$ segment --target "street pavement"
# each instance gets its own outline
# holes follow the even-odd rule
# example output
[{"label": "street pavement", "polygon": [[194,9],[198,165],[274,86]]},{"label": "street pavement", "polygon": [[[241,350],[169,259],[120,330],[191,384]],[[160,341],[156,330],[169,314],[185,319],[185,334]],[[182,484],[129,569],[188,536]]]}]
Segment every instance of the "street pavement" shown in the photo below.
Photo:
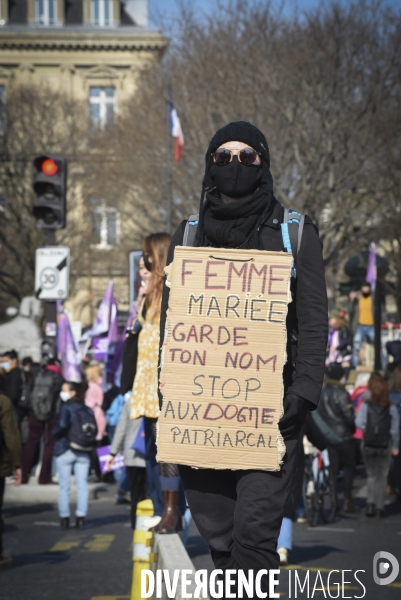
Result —
[{"label": "street pavement", "polygon": [[5,505],[4,515],[6,523],[4,541],[5,553],[13,557],[13,568],[0,571],[0,600],[127,600],[130,596],[132,569],[132,531],[130,527],[128,505],[115,505],[116,486],[106,486],[106,493],[100,493],[97,500],[90,501],[86,528],[82,531],[72,529],[65,531],[60,530],[56,504],[41,503],[30,506],[26,504],[18,506]]},{"label": "street pavement", "polygon": [[[387,519],[368,518],[363,514],[366,501],[366,480],[363,475],[363,469],[359,467],[355,485],[356,503],[360,506],[361,512],[355,515],[340,513],[331,525],[320,524],[316,527],[311,527],[307,524],[294,523],[293,540],[293,548],[289,555],[289,567],[281,569],[279,577],[280,584],[277,589],[282,600],[297,598],[330,598],[329,592],[333,598],[365,598],[369,600],[395,600],[401,598],[401,573],[393,584],[382,586],[375,584],[373,578],[373,556],[380,551],[390,552],[397,558],[401,569],[401,503],[389,500],[386,508],[389,515]],[[196,569],[214,569],[211,560],[207,553],[207,547],[201,538],[193,534],[188,538],[187,549]],[[294,588],[295,570],[302,586],[309,570],[309,594],[307,585],[302,594],[298,584],[296,594]],[[336,569],[341,572],[330,575],[328,593],[327,589],[327,579],[329,572]],[[325,593],[316,589],[313,594],[314,584],[318,588],[322,586],[320,576],[326,589]],[[355,580],[354,573],[358,570],[363,570],[357,576],[367,591]],[[342,571],[346,571],[344,575],[344,591],[342,587]],[[337,583],[341,583],[338,596]],[[289,580],[291,570],[291,589]]]},{"label": "street pavement", "polygon": [[[100,493],[97,500],[91,500],[85,531],[60,531],[56,506],[50,503],[17,506],[9,504],[5,506],[5,552],[13,557],[14,565],[11,569],[0,571],[0,600],[129,600],[132,571],[132,532],[130,528],[128,506],[115,506],[116,486],[104,486],[105,491]],[[318,570],[325,585],[330,570],[349,570],[344,577],[346,582],[344,592],[337,595],[335,583],[341,580],[341,573],[331,576],[330,597],[364,597],[370,600],[394,600],[401,597],[401,576],[390,586],[378,586],[373,581],[373,555],[379,551],[391,552],[401,563],[401,504],[392,503],[388,506],[389,518],[384,520],[366,518],[362,512],[356,516],[340,514],[334,523],[311,528],[307,525],[294,524],[294,546],[290,556],[290,569],[281,569],[279,590],[282,598],[322,598],[330,596],[318,590],[313,592]],[[196,568],[213,569],[207,547],[192,523],[187,543],[187,550]],[[288,589],[289,573],[291,569],[293,583],[295,568],[302,584],[309,569],[310,591],[295,595],[293,584],[291,596]],[[363,507],[366,491],[363,478],[357,480],[357,502]],[[362,586],[355,580],[353,573],[360,569],[366,571],[357,575],[367,590],[364,596]]]}]

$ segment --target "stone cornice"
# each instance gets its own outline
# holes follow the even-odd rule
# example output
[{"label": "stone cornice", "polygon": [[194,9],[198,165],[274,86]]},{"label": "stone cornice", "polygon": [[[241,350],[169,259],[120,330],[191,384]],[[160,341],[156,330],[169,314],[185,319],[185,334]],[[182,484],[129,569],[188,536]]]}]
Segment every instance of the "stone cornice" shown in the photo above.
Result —
[{"label": "stone cornice", "polygon": [[40,28],[30,28],[22,27],[0,27],[0,49],[31,50],[63,50],[94,51],[124,51],[153,50],[164,51],[169,41],[161,32],[152,30],[143,30],[133,27],[124,27],[109,29],[100,29],[80,27],[72,28]]}]

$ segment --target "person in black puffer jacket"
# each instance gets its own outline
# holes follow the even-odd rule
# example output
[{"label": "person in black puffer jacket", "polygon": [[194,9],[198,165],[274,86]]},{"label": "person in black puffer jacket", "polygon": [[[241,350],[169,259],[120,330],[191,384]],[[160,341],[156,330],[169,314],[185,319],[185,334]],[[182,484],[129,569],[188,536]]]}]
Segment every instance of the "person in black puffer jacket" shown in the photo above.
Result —
[{"label": "person in black puffer jacket", "polygon": [[327,424],[343,442],[335,446],[329,444],[328,449],[330,464],[330,473],[335,493],[337,510],[338,512],[338,502],[337,495],[338,491],[337,478],[341,460],[344,470],[344,512],[354,513],[359,512],[359,508],[355,505],[352,499],[352,490],[355,467],[355,449],[353,439],[353,435],[355,431],[355,420],[354,409],[349,395],[345,388],[340,382],[344,374],[344,369],[339,365],[327,367],[325,384],[321,394],[320,402],[318,406],[318,411],[320,415]]}]

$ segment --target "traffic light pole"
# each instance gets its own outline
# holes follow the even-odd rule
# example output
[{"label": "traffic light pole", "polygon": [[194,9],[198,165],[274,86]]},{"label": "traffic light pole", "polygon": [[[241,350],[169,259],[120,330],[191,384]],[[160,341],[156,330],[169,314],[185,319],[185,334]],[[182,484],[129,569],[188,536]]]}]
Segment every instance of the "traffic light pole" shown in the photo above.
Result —
[{"label": "traffic light pole", "polygon": [[[57,306],[56,301],[51,301],[47,300],[44,305],[45,323],[45,330],[44,332],[43,341],[48,343],[50,347],[53,347],[56,352],[57,324]],[[46,230],[46,246],[57,246],[56,241],[55,230]],[[47,335],[50,331],[56,333],[53,335]],[[47,324],[53,324],[49,328]]]},{"label": "traffic light pole", "polygon": [[[67,180],[67,158],[61,155],[43,154],[33,159],[34,173],[33,189],[35,193],[32,212],[36,220],[36,227],[46,231],[46,247],[57,246],[55,234],[55,230],[66,228],[66,215],[67,209],[66,202]],[[45,329],[43,333],[43,353],[51,354],[55,359],[56,353],[57,319],[57,301],[45,300],[44,306],[45,324]],[[59,266],[58,270],[66,267],[67,263],[62,261]],[[57,299],[59,295],[46,295]],[[41,293],[38,289],[38,298]],[[45,350],[44,346],[49,346]]]}]

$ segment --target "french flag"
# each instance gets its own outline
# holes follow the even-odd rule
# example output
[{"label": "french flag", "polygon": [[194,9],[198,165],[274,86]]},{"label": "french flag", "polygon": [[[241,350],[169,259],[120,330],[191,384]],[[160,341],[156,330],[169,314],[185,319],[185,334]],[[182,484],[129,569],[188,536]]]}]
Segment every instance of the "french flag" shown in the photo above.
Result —
[{"label": "french flag", "polygon": [[177,161],[179,160],[183,152],[184,138],[179,118],[176,110],[173,104],[171,102],[170,107],[170,129],[171,135],[175,138],[174,155],[174,160]]}]

